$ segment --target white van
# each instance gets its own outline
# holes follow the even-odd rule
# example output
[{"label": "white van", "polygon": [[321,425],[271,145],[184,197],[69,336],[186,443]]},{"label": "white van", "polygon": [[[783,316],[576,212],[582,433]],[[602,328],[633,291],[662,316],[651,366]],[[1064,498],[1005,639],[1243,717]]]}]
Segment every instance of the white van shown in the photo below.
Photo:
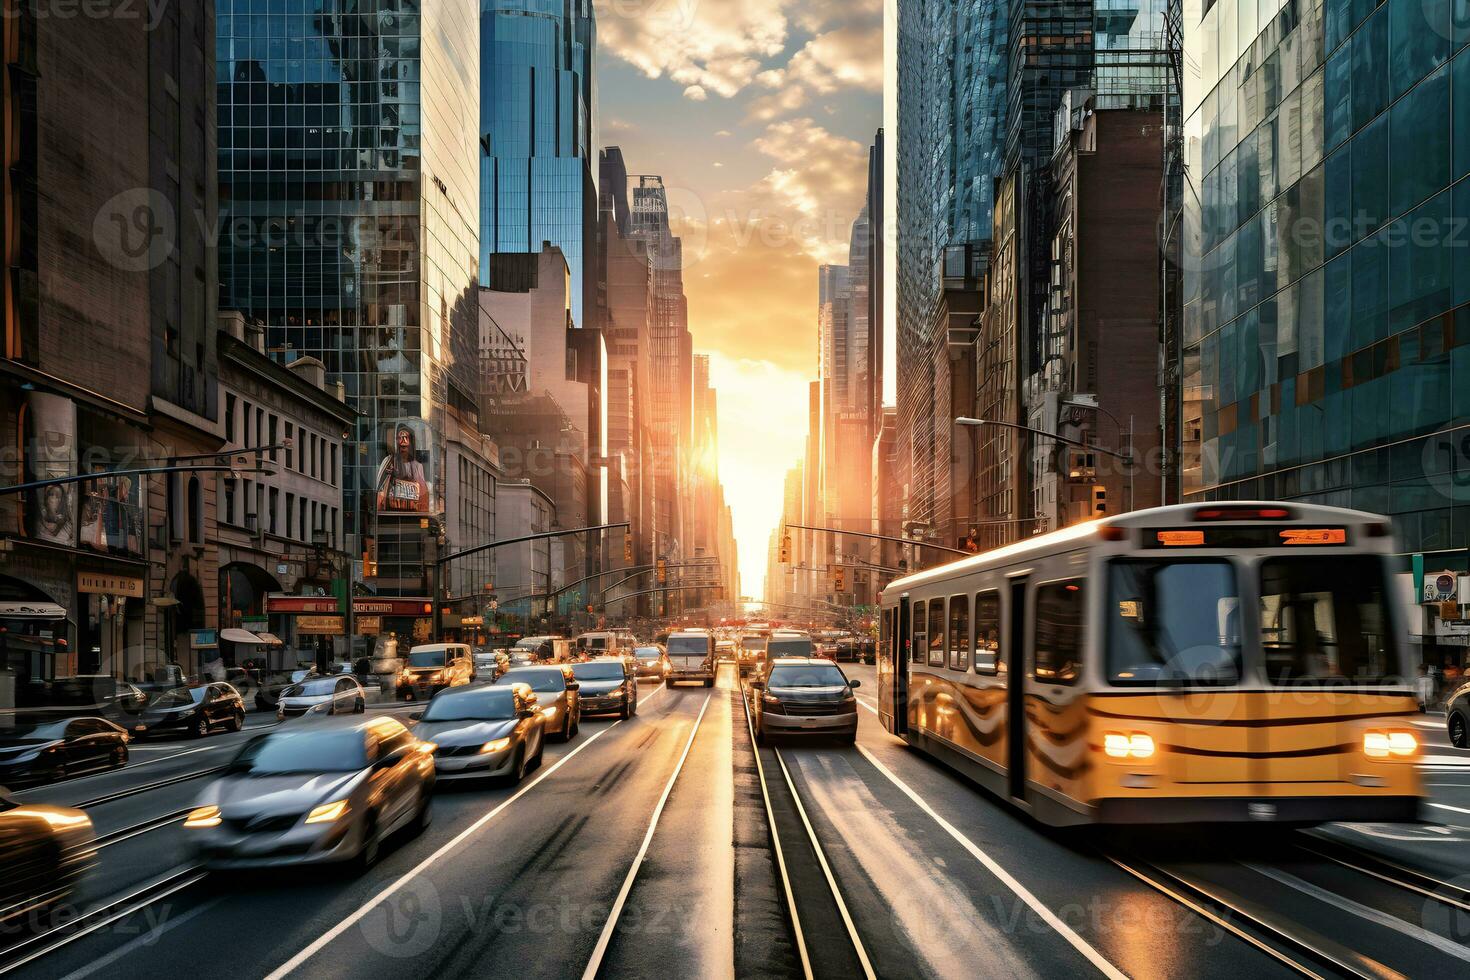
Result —
[{"label": "white van", "polygon": [[680,681],[702,681],[705,687],[713,687],[717,667],[715,638],[706,630],[691,629],[672,632],[669,636],[666,647],[670,669],[666,679],[669,685]]}]

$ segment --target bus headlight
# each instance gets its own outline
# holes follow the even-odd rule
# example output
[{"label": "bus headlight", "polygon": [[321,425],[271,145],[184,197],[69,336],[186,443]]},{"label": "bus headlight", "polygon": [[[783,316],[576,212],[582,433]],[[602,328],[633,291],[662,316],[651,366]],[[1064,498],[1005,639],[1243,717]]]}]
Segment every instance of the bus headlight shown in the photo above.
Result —
[{"label": "bus headlight", "polygon": [[1407,731],[1370,731],[1363,734],[1363,753],[1371,758],[1409,758],[1418,752],[1418,743],[1414,734]]},{"label": "bus headlight", "polygon": [[1156,748],[1153,738],[1145,733],[1106,733],[1104,737],[1104,751],[1107,756],[1118,759],[1149,759],[1155,754]]}]

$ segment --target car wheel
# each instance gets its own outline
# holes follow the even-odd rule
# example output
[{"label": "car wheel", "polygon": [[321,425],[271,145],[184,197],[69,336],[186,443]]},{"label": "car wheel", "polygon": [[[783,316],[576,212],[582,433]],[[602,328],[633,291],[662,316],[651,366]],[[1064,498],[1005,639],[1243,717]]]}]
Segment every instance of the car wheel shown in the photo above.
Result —
[{"label": "car wheel", "polygon": [[115,748],[111,755],[111,763],[114,768],[122,768],[129,762],[129,753],[126,745],[120,745]]},{"label": "car wheel", "polygon": [[580,723],[580,709],[572,717],[570,721],[568,735],[567,734],[568,741],[576,737],[579,731]]},{"label": "car wheel", "polygon": [[851,747],[856,744],[856,732],[849,734],[843,734],[838,737],[838,741],[840,745]]},{"label": "car wheel", "polygon": [[206,716],[201,713],[196,719],[191,728],[191,734],[196,738],[205,738],[210,732],[210,726]]},{"label": "car wheel", "polygon": [[420,791],[420,798],[419,805],[409,829],[410,836],[415,837],[419,836],[428,828],[432,821],[432,795],[428,787],[422,787]]},{"label": "car wheel", "polygon": [[631,711],[629,702],[626,698],[621,707],[619,714],[620,720],[626,720],[631,717]]},{"label": "car wheel", "polygon": [[707,678],[704,682],[704,688],[712,688],[714,685],[714,678]]},{"label": "car wheel", "polygon": [[517,785],[524,780],[528,770],[524,744],[518,748],[515,766],[509,779],[509,785]]},{"label": "car wheel", "polygon": [[373,867],[377,862],[380,855],[381,843],[378,838],[376,814],[369,813],[366,818],[363,831],[364,839],[355,863],[356,869],[359,873],[365,872]]},{"label": "car wheel", "polygon": [[365,700],[361,698],[358,698],[355,704],[354,713],[359,714],[365,713]]},{"label": "car wheel", "polygon": [[755,741],[759,744],[764,746],[767,742],[767,737],[763,726],[764,725],[758,722],[755,727]]},{"label": "car wheel", "polygon": [[1448,722],[1448,734],[1452,745],[1458,748],[1470,748],[1470,722],[1462,712],[1456,710],[1451,713]]},{"label": "car wheel", "polygon": [[231,731],[237,733],[243,730],[245,719],[243,711],[237,711],[232,718],[231,725]]}]

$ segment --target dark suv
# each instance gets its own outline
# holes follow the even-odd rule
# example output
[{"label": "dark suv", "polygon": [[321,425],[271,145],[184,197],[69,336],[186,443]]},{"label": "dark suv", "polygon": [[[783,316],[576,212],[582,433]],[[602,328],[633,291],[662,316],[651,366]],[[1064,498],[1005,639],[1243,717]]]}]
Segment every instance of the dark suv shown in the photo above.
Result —
[{"label": "dark suv", "polygon": [[763,676],[750,682],[757,741],[764,743],[769,735],[830,735],[849,745],[855,743],[858,721],[858,705],[851,689],[861,686],[859,680],[849,680],[835,663],[824,658],[783,657],[771,660]]}]

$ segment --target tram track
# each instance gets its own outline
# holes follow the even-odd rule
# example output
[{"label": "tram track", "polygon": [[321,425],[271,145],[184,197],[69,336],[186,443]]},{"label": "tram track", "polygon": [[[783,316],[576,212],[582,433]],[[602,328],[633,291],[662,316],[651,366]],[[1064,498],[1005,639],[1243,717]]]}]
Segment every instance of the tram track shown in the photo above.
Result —
[{"label": "tram track", "polygon": [[[876,975],[864,943],[845,902],[824,849],[807,814],[806,807],[779,749],[757,743],[745,687],[739,690],[747,731],[755,751],[756,770],[781,884],[786,913],[794,935],[803,975],[808,980],[818,976],[854,975],[858,972],[868,980],[875,980]],[[815,959],[807,940],[808,932],[835,939],[839,929],[809,929],[803,925],[803,907],[808,913],[807,921],[839,919],[849,944],[824,942]],[[791,850],[782,843],[783,828],[777,811],[789,816],[790,834],[808,846]],[[795,878],[811,882],[819,897],[804,896],[805,905],[798,902]],[[769,752],[777,765],[768,771],[763,755]],[[830,898],[832,908],[812,908],[824,898]],[[826,884],[826,896],[815,883],[818,878]],[[836,963],[832,960],[847,960],[846,953],[851,953],[851,962]]]},{"label": "tram track", "polygon": [[1337,841],[1317,831],[1303,831],[1300,835],[1308,840],[1294,845],[1299,849],[1317,858],[1351,870],[1436,902],[1463,913],[1470,913],[1470,889],[1441,879],[1370,851]]}]

